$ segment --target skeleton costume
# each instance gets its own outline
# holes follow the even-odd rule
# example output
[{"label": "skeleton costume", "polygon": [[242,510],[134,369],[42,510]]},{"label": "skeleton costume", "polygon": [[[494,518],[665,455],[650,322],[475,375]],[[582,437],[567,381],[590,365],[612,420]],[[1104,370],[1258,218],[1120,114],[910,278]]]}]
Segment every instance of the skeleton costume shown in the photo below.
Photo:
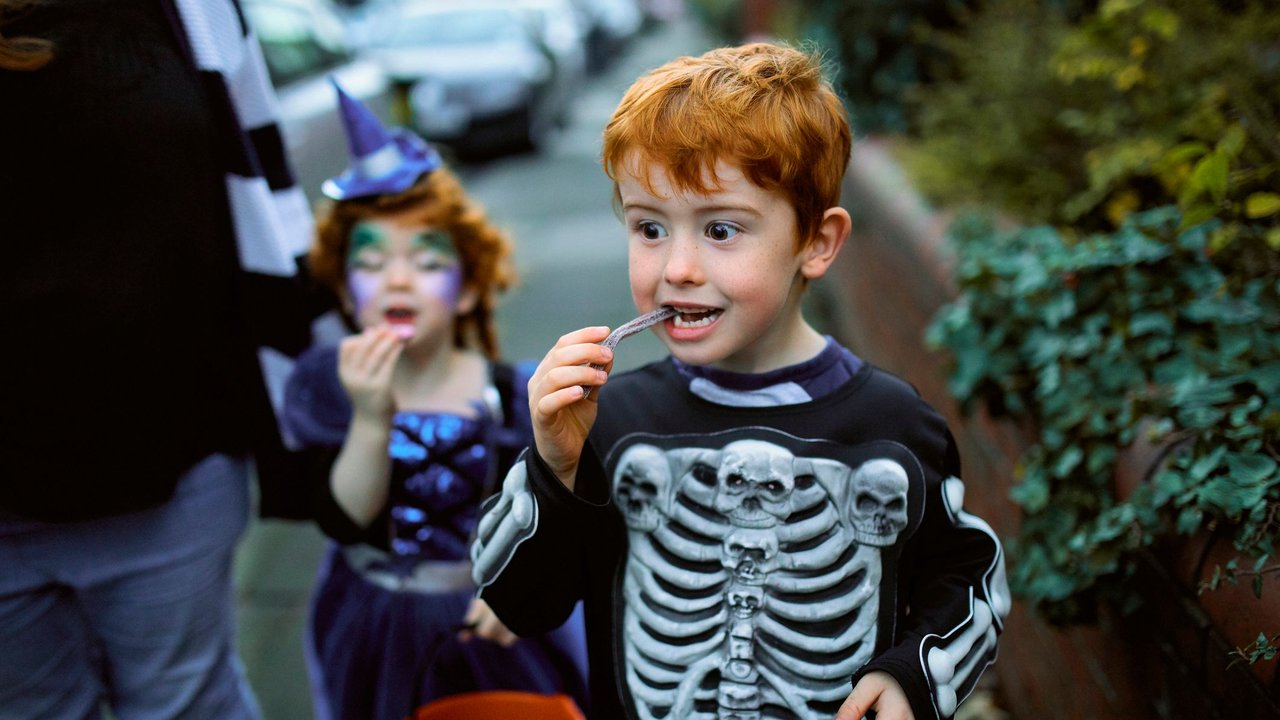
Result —
[{"label": "skeleton costume", "polygon": [[[861,677],[874,669],[889,672],[903,688],[917,718],[949,718],[996,655],[996,637],[1010,606],[999,540],[984,522],[964,511],[958,452],[943,419],[903,381],[860,360],[842,383],[812,398],[792,383],[774,383],[771,391],[744,391],[710,383],[669,359],[611,379],[601,392],[598,418],[583,452],[574,494],[565,488],[531,449],[507,476],[500,495],[486,501],[471,559],[483,596],[512,630],[524,634],[555,626],[582,598],[586,612],[594,718],[831,719]],[[830,340],[826,354],[846,351]],[[761,397],[787,398],[767,405]]]}]

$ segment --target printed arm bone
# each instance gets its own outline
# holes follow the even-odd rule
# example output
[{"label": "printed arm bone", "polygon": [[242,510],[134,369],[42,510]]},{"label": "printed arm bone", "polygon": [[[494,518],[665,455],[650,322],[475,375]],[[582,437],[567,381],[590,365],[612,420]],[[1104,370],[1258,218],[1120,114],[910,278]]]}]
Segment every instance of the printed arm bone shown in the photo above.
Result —
[{"label": "printed arm bone", "polygon": [[984,601],[974,599],[970,624],[950,642],[930,649],[927,662],[930,674],[935,683],[935,698],[944,714],[950,715],[958,703],[958,689],[965,684],[975,671],[980,672],[995,649],[997,634],[993,624],[993,614],[989,605]]},{"label": "printed arm bone", "polygon": [[534,525],[537,515],[537,503],[528,488],[525,464],[521,462],[513,465],[503,483],[498,503],[481,517],[477,530],[477,538],[471,549],[473,567],[472,574],[477,583],[482,585],[492,581],[498,570],[504,566],[514,552],[517,540]]}]

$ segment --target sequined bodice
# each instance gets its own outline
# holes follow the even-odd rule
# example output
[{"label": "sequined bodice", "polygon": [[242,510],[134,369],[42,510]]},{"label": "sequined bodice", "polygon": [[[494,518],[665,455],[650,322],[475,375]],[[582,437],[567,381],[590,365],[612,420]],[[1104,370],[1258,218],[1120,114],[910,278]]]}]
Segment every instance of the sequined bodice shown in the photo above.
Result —
[{"label": "sequined bodice", "polygon": [[490,459],[486,441],[493,421],[487,416],[467,418],[452,414],[400,412],[394,418],[389,451],[392,462],[390,495],[392,556],[415,560],[461,560],[467,558],[469,541],[477,520],[479,503],[489,472]]}]

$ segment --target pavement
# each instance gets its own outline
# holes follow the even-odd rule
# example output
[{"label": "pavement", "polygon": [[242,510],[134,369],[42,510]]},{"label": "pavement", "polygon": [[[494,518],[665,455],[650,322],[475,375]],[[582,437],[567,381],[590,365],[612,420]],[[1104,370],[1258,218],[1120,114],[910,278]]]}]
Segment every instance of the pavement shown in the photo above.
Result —
[{"label": "pavement", "polygon": [[[624,91],[639,74],[679,55],[701,53],[715,44],[691,18],[654,27],[628,45],[605,71],[589,79],[575,101],[572,120],[542,151],[456,168],[471,193],[513,237],[520,284],[505,297],[498,310],[499,335],[506,358],[539,358],[563,332],[594,324],[618,325],[635,315],[627,286],[625,243],[622,228],[611,208],[611,185],[599,166],[600,133]],[[304,720],[314,717],[302,647],[309,597],[326,540],[312,524],[277,520],[253,521],[239,550],[235,568],[239,652],[266,720]],[[618,369],[637,366],[663,354],[657,339],[646,334],[632,338],[619,350]]]}]

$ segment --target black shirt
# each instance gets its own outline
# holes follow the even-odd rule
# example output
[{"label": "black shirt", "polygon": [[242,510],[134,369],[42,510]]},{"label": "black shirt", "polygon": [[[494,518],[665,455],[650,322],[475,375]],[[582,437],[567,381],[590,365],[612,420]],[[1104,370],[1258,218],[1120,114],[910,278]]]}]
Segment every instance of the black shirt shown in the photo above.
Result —
[{"label": "black shirt", "polygon": [[236,251],[230,223],[219,144],[227,129],[212,109],[205,80],[191,66],[161,2],[80,0],[46,3],[4,29],[6,37],[37,36],[55,41],[54,61],[36,72],[0,71],[0,234],[8,255],[0,285],[10,317],[1,406],[0,451],[6,478],[0,481],[0,509],[43,519],[73,519],[123,512],[166,500],[182,470],[212,452],[241,453],[249,448],[250,415],[265,406],[265,394],[240,312]]}]

